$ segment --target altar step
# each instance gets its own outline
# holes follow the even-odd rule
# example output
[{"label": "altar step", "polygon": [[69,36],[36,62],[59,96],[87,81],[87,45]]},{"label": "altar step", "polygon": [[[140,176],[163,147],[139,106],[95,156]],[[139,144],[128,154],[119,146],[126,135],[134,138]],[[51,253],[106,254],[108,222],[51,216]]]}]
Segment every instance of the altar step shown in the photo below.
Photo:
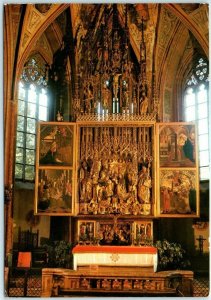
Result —
[{"label": "altar step", "polygon": [[165,277],[153,276],[154,274],[149,272],[148,275],[144,275],[140,276],[140,271],[138,276],[134,276],[134,269],[132,274],[127,271],[127,273],[123,273],[119,270],[113,270],[114,272],[110,269],[110,273],[106,272],[106,270],[100,270],[100,272],[90,274],[88,271],[85,275],[85,272],[81,273],[80,277],[76,276],[72,276],[66,279],[59,277],[54,277],[54,284],[55,290],[52,290],[52,296],[65,296],[69,295],[88,296],[99,296],[103,297],[114,296],[138,296],[166,296],[164,297],[171,296],[178,296],[176,289],[176,287],[169,287],[165,285]]},{"label": "altar step", "polygon": [[62,297],[69,297],[78,296],[85,297],[83,296],[90,297],[176,297],[180,296],[178,292],[174,289],[169,288],[161,292],[162,291],[151,291],[151,292],[146,290],[140,291],[110,291],[102,290],[98,291],[88,290],[83,291],[64,289],[59,290],[57,296]]},{"label": "altar step", "polygon": [[129,296],[140,297],[145,296],[149,297],[172,296],[192,296],[193,291],[192,287],[193,277],[193,272],[189,271],[180,271],[182,270],[172,271],[154,272],[145,267],[144,271],[142,268],[126,267],[101,267],[81,268],[77,270],[57,269],[42,269],[42,297],[59,296],[95,296]]}]

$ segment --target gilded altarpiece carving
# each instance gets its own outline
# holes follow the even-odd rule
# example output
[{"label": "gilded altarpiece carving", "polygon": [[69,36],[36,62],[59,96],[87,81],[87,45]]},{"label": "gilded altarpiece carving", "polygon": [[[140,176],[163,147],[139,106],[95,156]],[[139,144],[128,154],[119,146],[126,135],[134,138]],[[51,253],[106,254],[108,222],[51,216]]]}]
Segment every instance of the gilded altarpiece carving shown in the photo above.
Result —
[{"label": "gilded altarpiece carving", "polygon": [[102,215],[106,216],[110,215],[133,216],[153,216],[155,213],[154,208],[155,196],[154,181],[155,183],[154,161],[154,123],[142,124],[143,123],[131,124],[105,123],[103,127],[96,124],[79,125],[78,135],[79,133],[78,170],[78,202],[77,207],[79,215]]}]

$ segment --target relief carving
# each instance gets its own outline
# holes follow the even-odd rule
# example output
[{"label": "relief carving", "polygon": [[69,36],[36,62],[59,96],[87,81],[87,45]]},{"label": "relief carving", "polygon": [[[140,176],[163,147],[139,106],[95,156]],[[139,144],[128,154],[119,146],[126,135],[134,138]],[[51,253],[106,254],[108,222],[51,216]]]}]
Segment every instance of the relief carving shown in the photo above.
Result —
[{"label": "relief carving", "polygon": [[114,279],[116,280],[113,281],[112,288],[115,289],[121,289],[121,282],[122,284],[121,280]]},{"label": "relief carving", "polygon": [[102,282],[102,287],[103,289],[107,289],[107,290],[111,288],[111,280],[104,279]]},{"label": "relief carving", "polygon": [[150,215],[151,211],[152,199],[151,164],[152,159],[151,152],[151,141],[149,128],[119,128],[117,133],[114,128],[104,127],[102,128],[83,128],[81,134],[81,163],[79,169],[79,208],[80,214],[111,214],[116,213],[126,215],[130,214],[135,215]]}]

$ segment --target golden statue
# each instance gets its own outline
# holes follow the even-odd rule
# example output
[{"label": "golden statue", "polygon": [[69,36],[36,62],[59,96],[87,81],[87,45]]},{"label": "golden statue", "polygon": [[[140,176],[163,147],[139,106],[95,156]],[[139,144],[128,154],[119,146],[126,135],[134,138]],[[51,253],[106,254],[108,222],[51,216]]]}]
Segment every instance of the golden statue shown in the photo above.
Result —
[{"label": "golden statue", "polygon": [[138,198],[141,203],[150,203],[150,194],[151,182],[151,178],[149,174],[148,170],[146,166],[142,166],[142,169],[139,175],[138,182]]},{"label": "golden statue", "polygon": [[140,114],[146,114],[148,110],[149,99],[148,98],[144,92],[143,92],[140,103]]},{"label": "golden statue", "polygon": [[113,91],[115,99],[117,99],[117,97],[119,86],[119,76],[122,75],[118,73],[114,75],[113,80]]}]

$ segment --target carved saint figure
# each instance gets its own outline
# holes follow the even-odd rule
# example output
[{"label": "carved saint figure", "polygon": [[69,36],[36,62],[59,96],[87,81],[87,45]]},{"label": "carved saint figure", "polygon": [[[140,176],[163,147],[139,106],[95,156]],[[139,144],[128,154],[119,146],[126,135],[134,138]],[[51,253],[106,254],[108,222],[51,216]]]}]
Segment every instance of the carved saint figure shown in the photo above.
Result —
[{"label": "carved saint figure", "polygon": [[103,98],[103,107],[104,109],[108,109],[109,105],[110,92],[106,84],[106,81],[103,86],[103,92],[102,90]]},{"label": "carved saint figure", "polygon": [[122,74],[115,74],[113,78],[113,91],[115,99],[117,99],[117,97],[119,86],[119,76]]},{"label": "carved saint figure", "polygon": [[92,199],[92,180],[91,178],[87,178],[86,183],[86,189],[85,187],[86,191],[86,199],[84,200],[89,201]]},{"label": "carved saint figure", "polygon": [[63,121],[63,117],[60,112],[59,110],[56,116],[57,116],[57,121],[59,122]]},{"label": "carved saint figure", "polygon": [[151,182],[151,178],[149,174],[148,170],[146,166],[142,166],[142,169],[139,175],[138,184],[138,198],[141,203],[150,203],[150,194]]},{"label": "carved saint figure", "polygon": [[93,88],[91,84],[90,85],[86,87],[85,92],[85,100],[84,98],[85,104],[85,108],[86,112],[90,113],[91,111],[92,106],[93,94]]},{"label": "carved saint figure", "polygon": [[148,110],[149,99],[148,98],[144,92],[143,91],[142,96],[140,102],[140,114],[146,114]]}]

